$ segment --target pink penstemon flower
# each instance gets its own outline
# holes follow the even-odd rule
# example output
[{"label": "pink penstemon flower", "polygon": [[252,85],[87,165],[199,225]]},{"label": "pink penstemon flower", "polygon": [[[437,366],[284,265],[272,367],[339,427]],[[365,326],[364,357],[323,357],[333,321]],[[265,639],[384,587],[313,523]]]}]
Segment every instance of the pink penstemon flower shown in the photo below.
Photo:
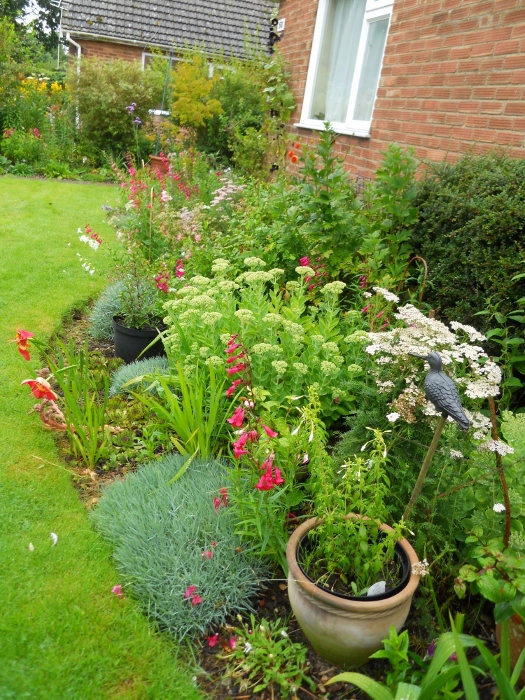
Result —
[{"label": "pink penstemon flower", "polygon": [[237,364],[226,369],[227,374],[231,376],[233,374],[237,373],[246,369],[246,364],[242,363]]},{"label": "pink penstemon flower", "polygon": [[121,585],[116,585],[112,588],[111,593],[117,596],[122,599],[124,596]]},{"label": "pink penstemon flower", "polygon": [[243,384],[243,380],[241,379],[235,379],[232,384],[225,392],[225,394],[228,398],[232,396],[236,389],[239,385]]},{"label": "pink penstemon flower", "polygon": [[278,433],[273,430],[268,426],[264,424],[262,424],[262,427],[268,436],[268,437],[273,438],[274,438],[278,437]]},{"label": "pink penstemon flower", "polygon": [[231,417],[226,420],[233,427],[241,428],[243,424],[245,413],[244,409],[240,406],[238,406],[234,413]]}]

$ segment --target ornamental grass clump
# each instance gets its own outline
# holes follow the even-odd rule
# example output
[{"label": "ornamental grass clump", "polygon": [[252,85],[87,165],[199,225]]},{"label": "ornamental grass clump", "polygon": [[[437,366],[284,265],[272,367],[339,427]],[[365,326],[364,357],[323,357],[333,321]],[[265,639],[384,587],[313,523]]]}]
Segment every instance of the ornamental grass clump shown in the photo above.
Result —
[{"label": "ornamental grass clump", "polygon": [[121,393],[130,393],[139,389],[145,391],[153,393],[157,393],[159,387],[158,382],[145,375],[157,374],[169,376],[169,364],[167,358],[159,356],[155,357],[142,359],[123,366],[111,374],[109,395],[114,396]]},{"label": "ornamental grass clump", "polygon": [[233,534],[233,514],[228,504],[229,473],[224,464],[214,460],[189,462],[179,455],[170,455],[144,466],[137,472],[106,488],[93,516],[96,525],[115,547],[115,559],[126,583],[124,589],[132,592],[152,618],[178,640],[204,635],[207,630],[220,628],[230,615],[252,609],[250,599],[257,591],[260,579],[266,575],[264,563],[244,553],[240,539]]}]

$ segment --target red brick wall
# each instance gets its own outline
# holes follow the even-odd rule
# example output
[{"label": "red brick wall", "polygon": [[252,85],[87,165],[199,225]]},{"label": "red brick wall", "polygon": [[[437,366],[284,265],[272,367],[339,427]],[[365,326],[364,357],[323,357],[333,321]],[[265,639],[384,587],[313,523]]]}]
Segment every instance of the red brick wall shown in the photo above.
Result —
[{"label": "red brick wall", "polygon": [[[84,39],[74,39],[82,46],[82,56],[88,58],[96,57],[104,59],[122,59],[130,61],[137,60],[142,60],[142,54],[145,49],[140,48],[142,47],[131,46],[110,42],[97,41]],[[74,47],[70,47],[70,57],[76,57],[76,51]]]},{"label": "red brick wall", "polygon": [[[414,146],[417,157],[424,160],[439,161],[447,158],[451,160],[470,149],[479,154],[495,147],[504,147],[511,156],[525,157],[525,4],[523,0],[395,0],[378,92],[372,119],[371,139],[338,136],[336,149],[343,154],[350,171],[370,175],[381,160],[380,152],[390,143]],[[317,0],[283,0],[278,16],[286,18],[286,31],[279,45],[292,70],[292,85],[298,105],[293,121],[298,121],[302,104],[317,8]],[[317,138],[317,132],[291,127],[292,132],[306,139]]]}]

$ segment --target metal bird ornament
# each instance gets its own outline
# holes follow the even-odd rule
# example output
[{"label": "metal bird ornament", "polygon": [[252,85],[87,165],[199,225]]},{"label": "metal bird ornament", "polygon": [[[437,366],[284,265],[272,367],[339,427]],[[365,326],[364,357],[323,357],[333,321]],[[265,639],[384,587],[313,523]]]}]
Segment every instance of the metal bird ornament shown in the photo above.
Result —
[{"label": "metal bird ornament", "polygon": [[408,353],[411,355],[427,361],[430,366],[430,370],[426,376],[423,385],[427,399],[434,405],[437,410],[441,411],[443,418],[451,417],[457,422],[461,430],[466,431],[469,427],[469,421],[463,410],[457,387],[450,377],[442,372],[442,360],[440,355],[436,352],[432,352],[425,356],[413,353]]}]

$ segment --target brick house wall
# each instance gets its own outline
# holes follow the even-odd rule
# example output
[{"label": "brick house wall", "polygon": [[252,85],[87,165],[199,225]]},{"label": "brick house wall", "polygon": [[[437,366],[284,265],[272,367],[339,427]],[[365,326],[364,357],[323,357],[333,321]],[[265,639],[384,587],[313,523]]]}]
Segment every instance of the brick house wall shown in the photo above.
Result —
[{"label": "brick house wall", "polygon": [[[142,61],[142,57],[143,51],[150,50],[146,47],[127,45],[115,42],[81,39],[75,39],[81,45],[82,51],[82,56],[86,58],[93,58],[95,57],[106,60],[117,59],[122,59],[130,61],[137,60]],[[76,58],[76,54],[75,50],[70,50],[70,59]]]},{"label": "brick house wall", "polygon": [[[350,172],[370,176],[381,161],[381,151],[390,143],[412,146],[418,158],[431,161],[454,160],[467,150],[480,154],[501,146],[512,156],[525,158],[525,3],[521,0],[395,0],[372,121],[370,138],[339,135],[335,148],[343,156]],[[291,123],[299,121],[312,43],[318,0],[282,0],[279,16],[286,19],[285,32],[279,45],[292,71],[292,85],[298,106]],[[290,132],[304,139],[316,139],[319,132],[290,126]]]}]

